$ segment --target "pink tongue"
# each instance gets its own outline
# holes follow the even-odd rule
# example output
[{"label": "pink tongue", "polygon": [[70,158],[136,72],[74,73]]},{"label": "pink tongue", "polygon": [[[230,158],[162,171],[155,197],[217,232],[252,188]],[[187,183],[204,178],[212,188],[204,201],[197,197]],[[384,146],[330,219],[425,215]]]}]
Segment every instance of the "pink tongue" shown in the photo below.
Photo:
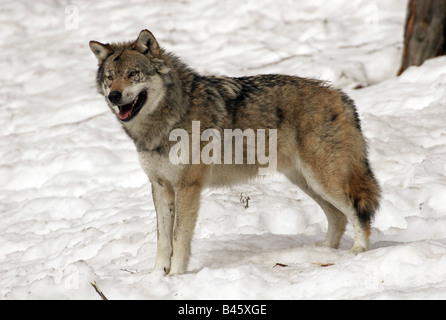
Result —
[{"label": "pink tongue", "polygon": [[120,113],[119,111],[118,117],[122,120],[123,120],[127,119],[130,115],[133,108],[131,104],[122,106],[119,107]]}]

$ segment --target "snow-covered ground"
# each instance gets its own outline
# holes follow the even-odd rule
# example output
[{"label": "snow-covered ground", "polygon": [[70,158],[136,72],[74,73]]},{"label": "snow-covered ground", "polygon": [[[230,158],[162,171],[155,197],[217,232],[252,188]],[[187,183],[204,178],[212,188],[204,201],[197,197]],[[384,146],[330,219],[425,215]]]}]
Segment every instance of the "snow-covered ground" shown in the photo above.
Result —
[{"label": "snow-covered ground", "polygon": [[[109,299],[381,299],[446,299],[446,58],[436,58],[395,78],[400,63],[406,0],[335,0],[168,1],[164,0],[64,1],[2,0],[0,14],[0,258],[0,299],[100,299],[89,282],[94,281]],[[356,256],[349,255],[348,250],[352,243],[352,230],[349,226],[338,250],[315,247],[314,243],[323,239],[327,226],[324,214],[314,202],[280,176],[271,176],[267,180],[231,188],[205,191],[194,238],[189,273],[170,278],[152,270],[156,252],[156,224],[150,186],[138,163],[135,149],[95,89],[96,61],[88,46],[89,39],[107,42],[135,39],[143,28],[150,29],[165,48],[175,52],[194,68],[203,73],[239,76],[261,73],[283,73],[327,79],[350,94],[356,101],[370,148],[371,163],[384,191],[382,205],[372,230],[370,251]],[[248,209],[240,201],[241,197],[250,197]]]}]

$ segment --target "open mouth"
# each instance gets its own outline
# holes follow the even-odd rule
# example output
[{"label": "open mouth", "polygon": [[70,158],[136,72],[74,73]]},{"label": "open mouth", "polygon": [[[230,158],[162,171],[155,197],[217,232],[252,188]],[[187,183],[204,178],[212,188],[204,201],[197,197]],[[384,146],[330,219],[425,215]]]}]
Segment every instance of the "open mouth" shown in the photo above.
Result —
[{"label": "open mouth", "polygon": [[145,102],[147,95],[146,91],[144,89],[133,101],[132,103],[125,105],[118,105],[119,111],[118,116],[121,121],[125,122],[129,121],[138,114]]}]

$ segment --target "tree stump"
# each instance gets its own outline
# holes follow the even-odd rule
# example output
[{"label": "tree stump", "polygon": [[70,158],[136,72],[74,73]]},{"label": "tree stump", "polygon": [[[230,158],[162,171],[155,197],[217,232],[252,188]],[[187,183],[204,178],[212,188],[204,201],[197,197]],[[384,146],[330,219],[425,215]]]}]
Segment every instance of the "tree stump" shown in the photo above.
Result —
[{"label": "tree stump", "polygon": [[408,0],[408,6],[405,26],[404,47],[401,67],[398,73],[400,75],[410,66],[420,66],[425,60],[445,54],[446,50],[445,37],[446,39],[446,0]]}]

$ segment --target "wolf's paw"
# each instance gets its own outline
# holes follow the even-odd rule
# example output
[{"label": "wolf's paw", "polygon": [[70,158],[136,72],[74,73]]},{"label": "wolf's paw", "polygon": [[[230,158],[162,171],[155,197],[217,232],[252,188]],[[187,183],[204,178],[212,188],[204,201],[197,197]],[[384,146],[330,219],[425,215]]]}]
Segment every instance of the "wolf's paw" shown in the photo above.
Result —
[{"label": "wolf's paw", "polygon": [[319,241],[314,244],[318,247],[329,247],[329,244],[324,241]]},{"label": "wolf's paw", "polygon": [[325,240],[323,241],[319,241],[314,244],[318,247],[330,248],[337,249],[337,244],[334,244],[329,241]]},{"label": "wolf's paw", "polygon": [[154,268],[155,270],[159,270],[164,271],[164,272],[166,275],[169,274],[170,270],[170,258],[167,262],[167,260],[160,259],[156,261]]},{"label": "wolf's paw", "polygon": [[367,249],[361,246],[355,246],[348,252],[352,255],[357,255],[357,254],[365,252]]}]

